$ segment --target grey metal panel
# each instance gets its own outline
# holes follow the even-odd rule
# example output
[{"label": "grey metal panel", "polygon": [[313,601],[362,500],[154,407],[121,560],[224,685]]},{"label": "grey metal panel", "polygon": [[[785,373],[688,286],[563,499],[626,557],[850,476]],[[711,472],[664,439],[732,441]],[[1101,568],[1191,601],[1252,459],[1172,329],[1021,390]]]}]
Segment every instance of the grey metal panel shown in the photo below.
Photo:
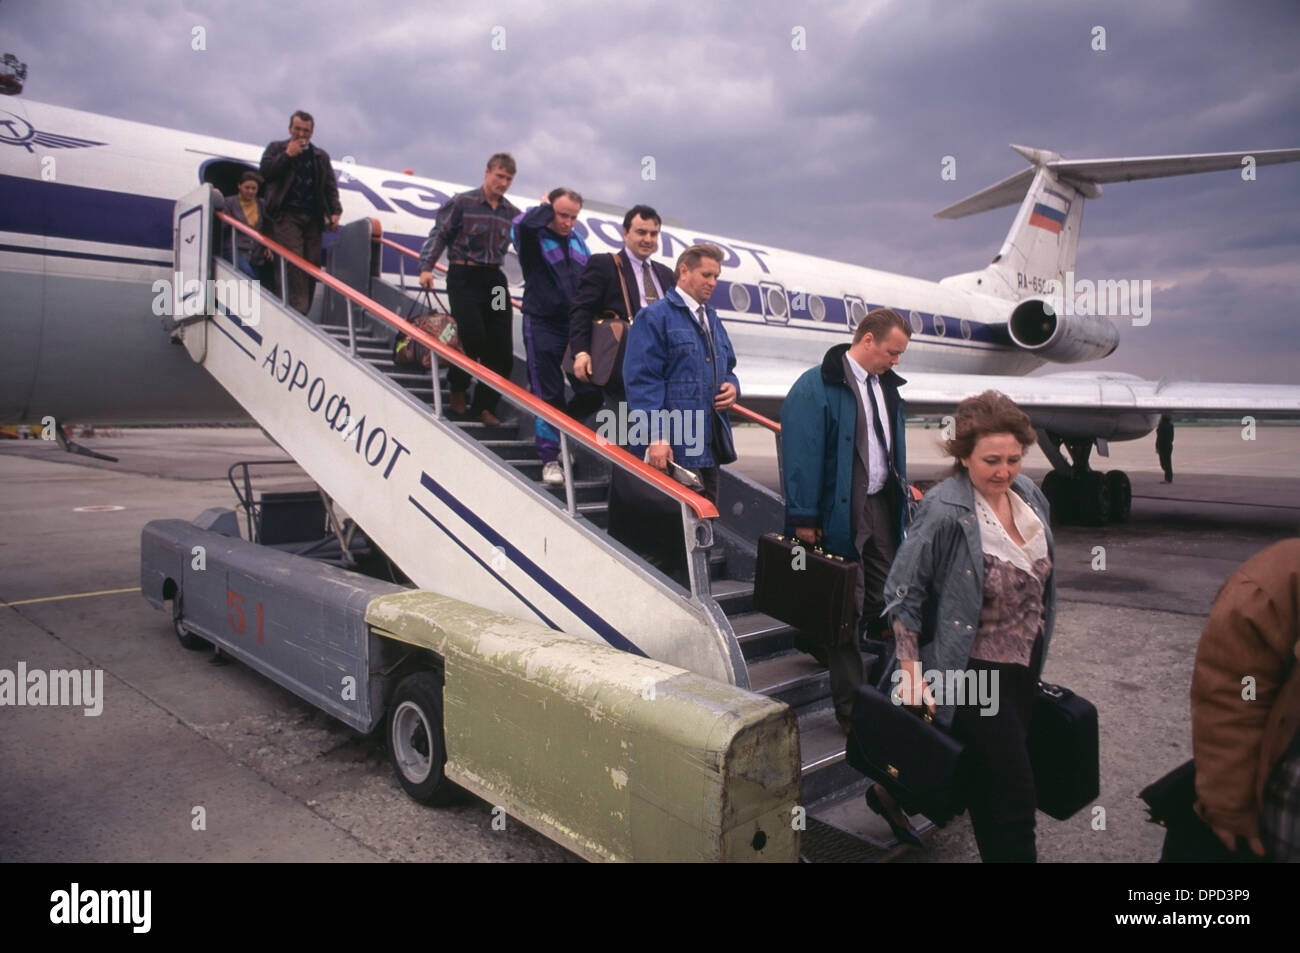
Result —
[{"label": "grey metal panel", "polygon": [[[296,694],[358,730],[368,731],[376,726],[384,713],[374,703],[378,693],[372,684],[370,638],[364,615],[369,602],[378,596],[404,591],[403,587],[374,580],[330,566],[196,528],[181,520],[158,520],[146,525],[142,538],[142,578],[160,593],[164,578],[174,578],[179,585],[182,616],[188,628]],[[203,562],[193,558],[193,547],[203,546]]]}]

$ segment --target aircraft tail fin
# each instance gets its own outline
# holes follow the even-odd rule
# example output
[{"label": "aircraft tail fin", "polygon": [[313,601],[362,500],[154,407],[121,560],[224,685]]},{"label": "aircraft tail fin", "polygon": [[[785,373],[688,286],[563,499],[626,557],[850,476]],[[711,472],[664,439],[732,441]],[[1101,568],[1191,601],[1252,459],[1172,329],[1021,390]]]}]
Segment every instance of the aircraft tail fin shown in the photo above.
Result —
[{"label": "aircraft tail fin", "polygon": [[1049,280],[1065,284],[1066,273],[1074,271],[1084,199],[1101,197],[1102,184],[1268,165],[1300,160],[1300,149],[1099,159],[1069,160],[1052,151],[1012,145],[1032,166],[935,213],[937,218],[958,218],[1020,202],[1019,210],[998,254],[984,270],[943,278],[942,285],[1018,300],[1025,297],[1046,294]]}]

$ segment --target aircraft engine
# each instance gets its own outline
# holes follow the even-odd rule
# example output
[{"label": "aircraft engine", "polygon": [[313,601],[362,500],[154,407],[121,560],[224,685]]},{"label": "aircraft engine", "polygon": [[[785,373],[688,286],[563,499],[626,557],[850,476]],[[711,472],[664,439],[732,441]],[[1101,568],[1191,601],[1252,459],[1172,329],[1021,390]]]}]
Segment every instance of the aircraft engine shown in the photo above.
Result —
[{"label": "aircraft engine", "polygon": [[1058,314],[1049,299],[1031,298],[1023,301],[1014,309],[1008,322],[1008,331],[1015,344],[1021,348],[1049,361],[1060,363],[1075,363],[1103,358],[1112,353],[1119,344],[1119,331],[1108,317]]}]

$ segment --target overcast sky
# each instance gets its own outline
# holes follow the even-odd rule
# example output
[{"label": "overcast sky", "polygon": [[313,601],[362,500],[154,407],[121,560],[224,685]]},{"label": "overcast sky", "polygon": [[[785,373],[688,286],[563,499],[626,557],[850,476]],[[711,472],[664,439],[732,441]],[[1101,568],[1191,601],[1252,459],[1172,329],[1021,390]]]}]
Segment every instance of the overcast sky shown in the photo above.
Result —
[{"label": "overcast sky", "polygon": [[[290,111],[304,107],[316,116],[316,141],[335,157],[475,185],[488,154],[509,149],[519,161],[516,195],[526,200],[559,183],[620,207],[642,201],[703,230],[931,279],[984,267],[997,251],[1014,215],[1014,206],[952,222],[932,218],[935,211],[1025,167],[1008,143],[1050,148],[1072,158],[1300,147],[1300,2],[952,2],[715,2],[618,3],[606,0],[258,3],[40,0],[0,0],[0,52],[12,52],[30,66],[25,98],[259,144],[284,136]],[[1151,279],[1154,289],[1150,326],[1121,328],[1121,349],[1106,361],[1081,366],[1172,378],[1296,383],[1300,329],[1300,164],[1262,168],[1253,183],[1232,172],[1110,186],[1084,211],[1078,277]],[[956,181],[941,179],[942,159],[956,157]],[[654,156],[656,180],[642,179],[644,156]],[[1105,51],[1094,50],[1098,27],[1104,28]]]}]

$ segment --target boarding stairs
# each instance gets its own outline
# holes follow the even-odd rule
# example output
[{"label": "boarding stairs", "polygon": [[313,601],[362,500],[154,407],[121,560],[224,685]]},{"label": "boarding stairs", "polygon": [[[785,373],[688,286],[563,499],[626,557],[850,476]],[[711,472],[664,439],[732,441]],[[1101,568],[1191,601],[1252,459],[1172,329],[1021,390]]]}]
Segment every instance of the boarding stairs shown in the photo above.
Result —
[{"label": "boarding stairs", "polygon": [[[605,643],[781,700],[796,712],[803,772],[802,802],[808,813],[803,851],[809,859],[875,860],[890,856],[897,846],[861,801],[866,781],[844,762],[844,738],[834,719],[826,669],[794,648],[791,628],[752,609],[756,537],[782,526],[780,497],[728,468],[722,470],[718,508],[489,370],[418,331],[404,321],[414,295],[412,250],[377,234],[378,224],[366,219],[343,226],[331,247],[328,272],[317,269],[210,207],[211,195],[200,189],[177,203],[178,248],[184,247],[186,227],[219,251],[230,246],[229,229],[244,231],[275,254],[282,288],[288,263],[307,269],[318,282],[311,310],[303,317],[265,287],[258,289],[256,315],[232,283],[243,277],[221,253],[177,258],[177,273],[205,266],[213,282],[210,314],[176,318],[180,336],[191,357],[201,363],[414,585],[514,617]],[[615,466],[679,501],[682,521],[664,532],[681,532],[687,543],[688,579],[676,582],[605,532],[609,476]],[[450,417],[445,376],[452,363],[501,392],[500,427]],[[563,485],[544,485],[532,435],[533,418],[545,418],[560,435]],[[415,335],[434,353],[431,371],[416,373],[392,364],[392,343],[398,331]],[[741,408],[734,412],[778,433],[779,426]]]}]

